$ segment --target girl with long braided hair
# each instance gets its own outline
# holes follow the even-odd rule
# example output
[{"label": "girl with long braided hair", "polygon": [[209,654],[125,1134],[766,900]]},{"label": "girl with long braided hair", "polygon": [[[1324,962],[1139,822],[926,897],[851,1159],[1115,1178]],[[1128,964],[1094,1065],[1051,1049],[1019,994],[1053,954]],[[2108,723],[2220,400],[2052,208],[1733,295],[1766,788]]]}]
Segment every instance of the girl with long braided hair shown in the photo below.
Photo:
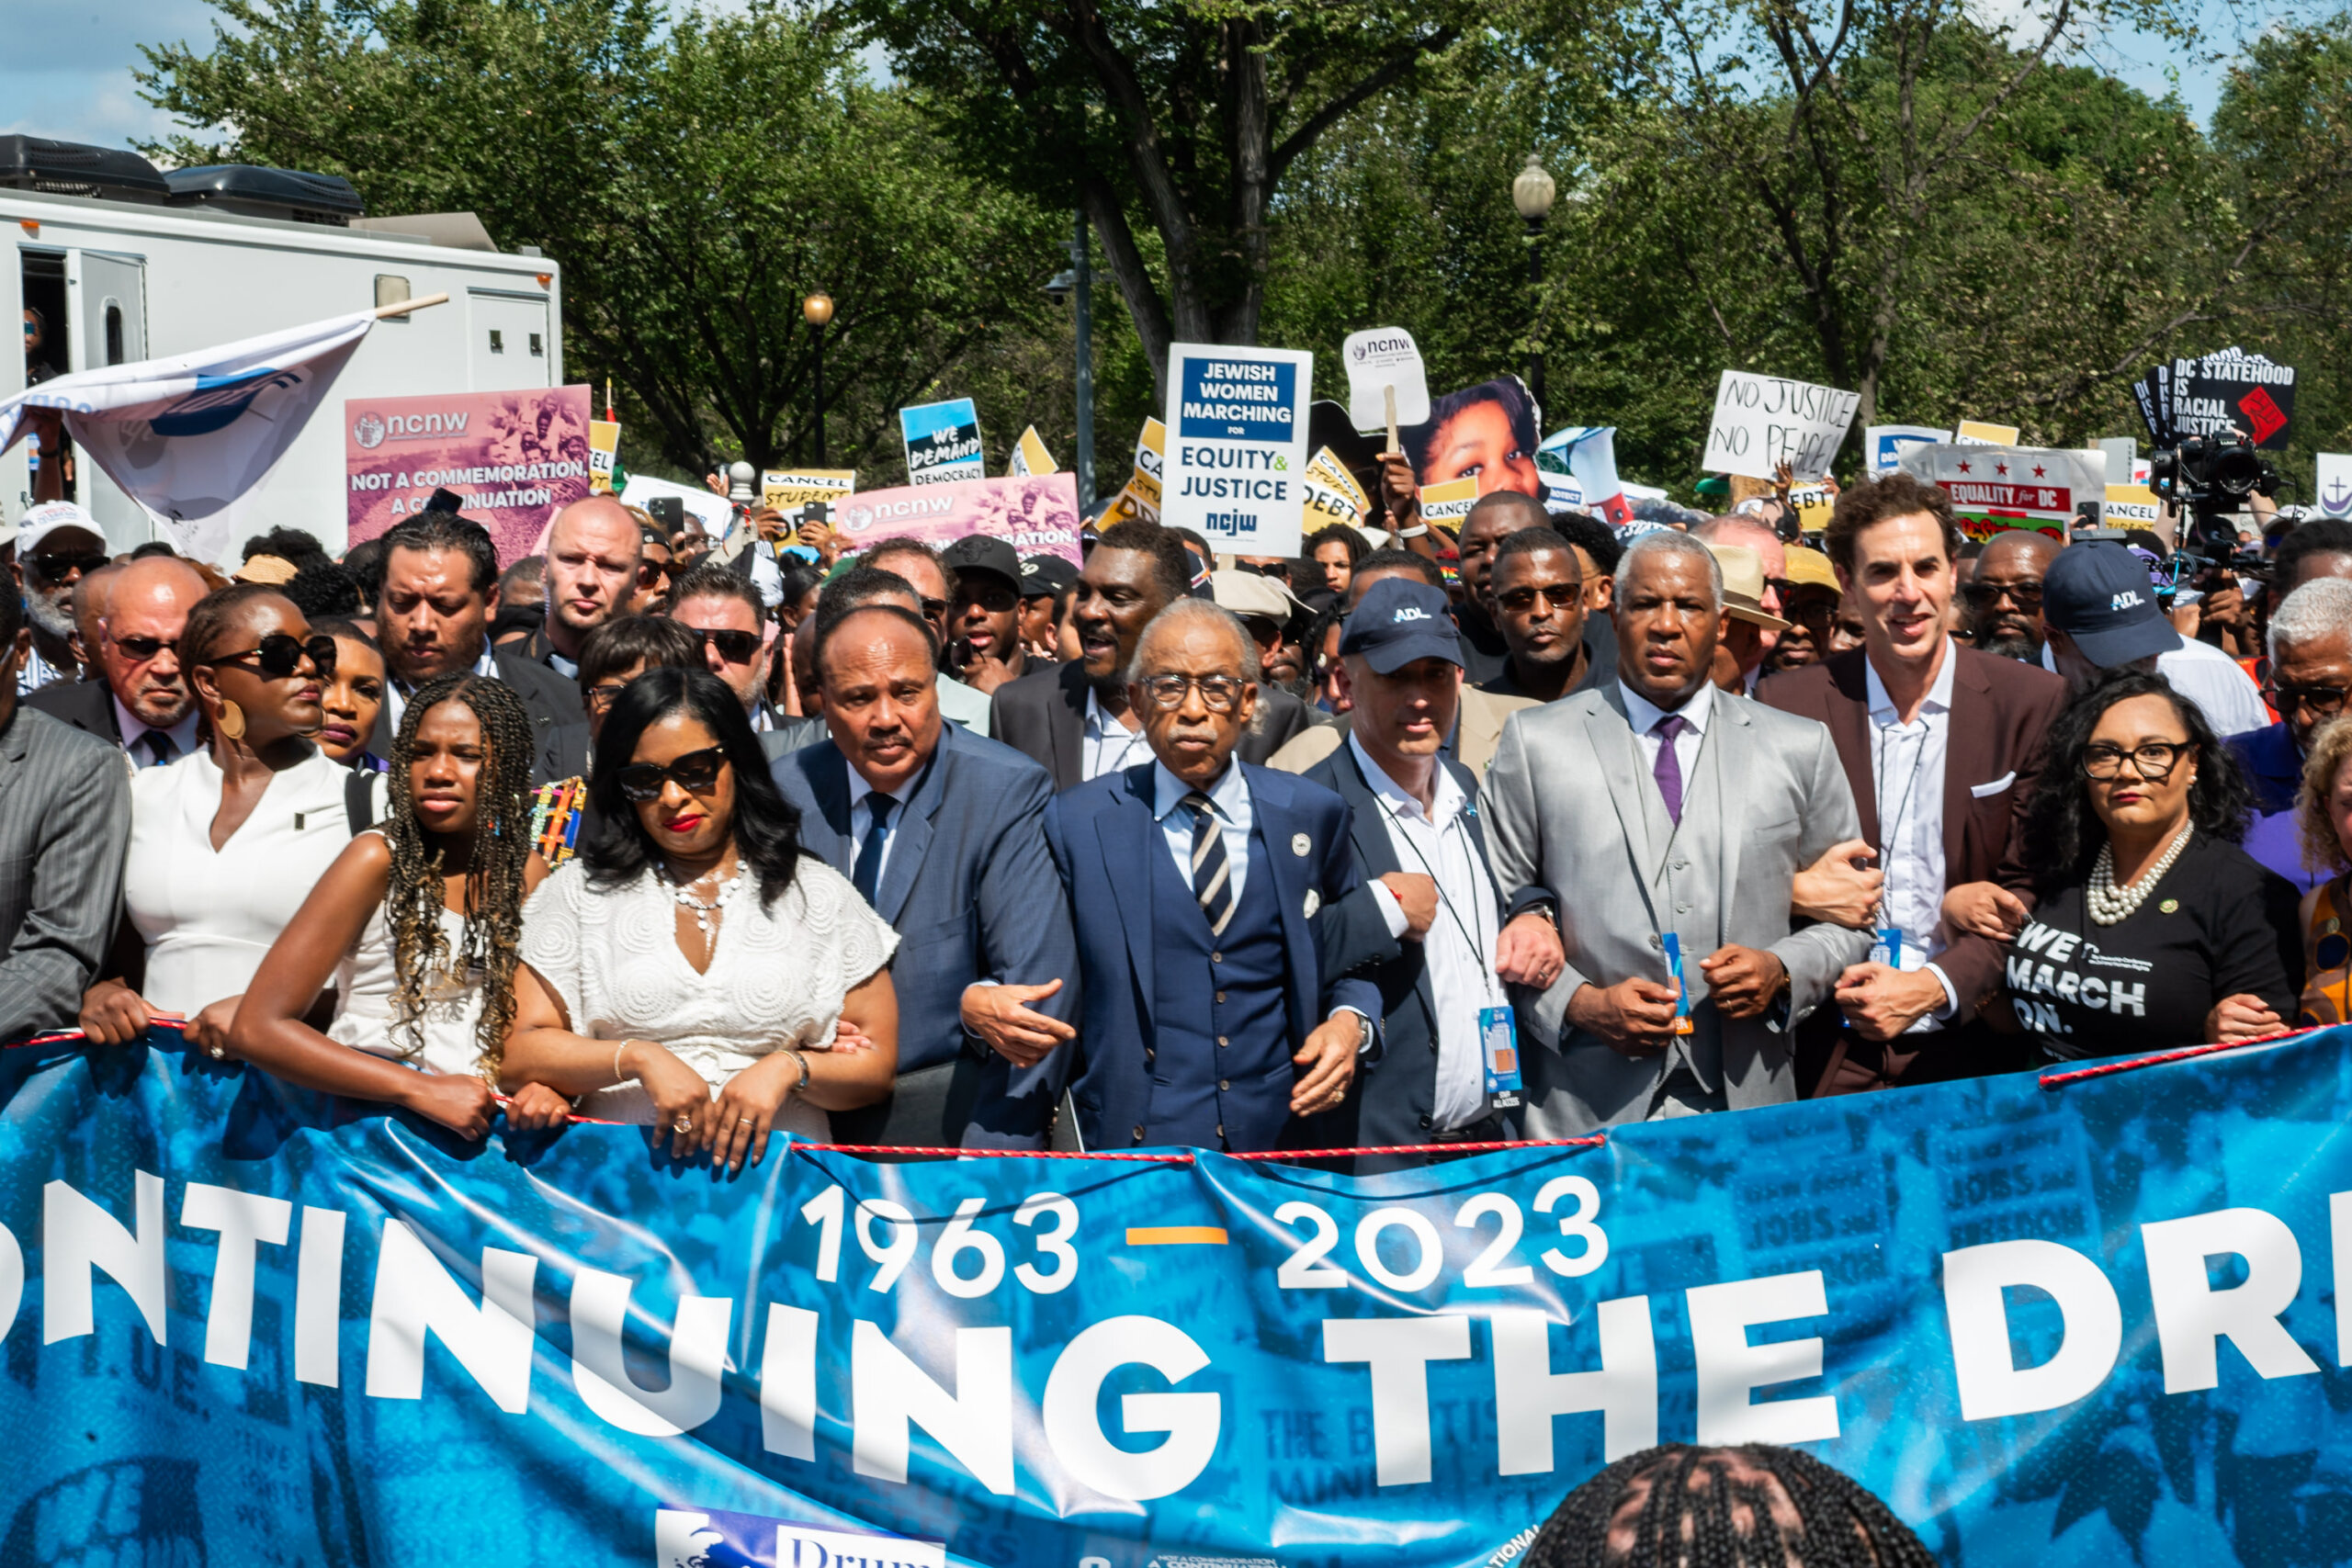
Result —
[{"label": "girl with long braided hair", "polygon": [[[533,852],[528,789],[536,737],[520,696],[502,682],[466,672],[427,682],[408,702],[388,770],[391,795],[386,821],[355,837],[265,959],[231,1030],[237,1052],[276,1076],[309,1088],[404,1107],[472,1139],[484,1135],[493,1113],[504,1038],[515,1014],[514,981],[523,902],[548,872]],[[523,1086],[505,1112],[518,1130],[560,1124],[570,1104],[542,1085]],[[317,997],[332,982],[335,1016],[322,1032],[303,1021]]]}]

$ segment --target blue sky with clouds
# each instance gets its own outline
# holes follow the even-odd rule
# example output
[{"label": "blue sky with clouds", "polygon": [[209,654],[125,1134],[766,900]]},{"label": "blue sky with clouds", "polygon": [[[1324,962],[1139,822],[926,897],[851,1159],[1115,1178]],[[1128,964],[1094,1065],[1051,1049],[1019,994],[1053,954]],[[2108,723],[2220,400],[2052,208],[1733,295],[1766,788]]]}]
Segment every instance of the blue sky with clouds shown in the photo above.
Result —
[{"label": "blue sky with clouds", "polygon": [[[0,52],[0,133],[19,132],[117,146],[171,130],[169,118],[140,99],[130,73],[141,62],[137,45],[209,39],[216,12],[198,0],[11,0],[8,50]],[[2144,91],[2158,96],[2169,89],[2165,66],[2178,63],[2183,98],[2201,122],[2212,108],[2222,73],[2216,66],[2181,61],[2153,39],[2124,37],[2112,39],[2094,56]]]}]

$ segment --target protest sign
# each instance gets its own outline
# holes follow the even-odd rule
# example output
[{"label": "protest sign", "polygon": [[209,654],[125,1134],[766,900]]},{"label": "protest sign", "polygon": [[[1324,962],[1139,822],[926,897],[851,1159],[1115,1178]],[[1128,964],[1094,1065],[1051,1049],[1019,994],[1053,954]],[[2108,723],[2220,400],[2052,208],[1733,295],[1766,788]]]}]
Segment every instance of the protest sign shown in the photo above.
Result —
[{"label": "protest sign", "polygon": [[967,398],[902,409],[899,412],[910,485],[954,482],[984,477],[984,454],[974,400]]},{"label": "protest sign", "polygon": [[2107,484],[2100,516],[2101,526],[2109,528],[2144,529],[2155,533],[2170,548],[2174,528],[2159,498],[2145,484]]},{"label": "protest sign", "polygon": [[1400,444],[1420,487],[1442,485],[1465,476],[1476,478],[1482,494],[1503,489],[1542,499],[1545,489],[1536,456],[1541,438],[1539,412],[1526,386],[1515,376],[1505,375],[1448,393],[1434,400],[1427,422],[1400,428]]},{"label": "protest sign", "polygon": [[1306,470],[1308,477],[1346,498],[1351,507],[1359,514],[1369,513],[1370,498],[1336,452],[1326,446],[1317,449]]},{"label": "protest sign", "polygon": [[1167,429],[1173,443],[1166,462],[1161,519],[1168,526],[1193,528],[1222,554],[1296,555],[1300,547],[1308,405],[1312,396],[1312,355],[1299,351],[1194,344],[1170,345]]},{"label": "protest sign", "polygon": [[2352,517],[2352,455],[2321,453],[2316,457],[2315,503],[2324,515],[2338,518]]},{"label": "protest sign", "polygon": [[1057,471],[1057,466],[1046,444],[1034,426],[1025,427],[1011,454],[1007,477],[1044,476]]},{"label": "protest sign", "polygon": [[1992,446],[2009,447],[2016,446],[2021,434],[2020,427],[1997,424],[1971,420],[1962,420],[1958,423],[1950,441],[1956,445]]},{"label": "protest sign", "polygon": [[807,507],[817,502],[833,506],[855,491],[855,469],[798,469],[784,471],[766,471],[762,474],[762,507],[780,512],[793,525],[801,523]]},{"label": "protest sign", "polygon": [[593,493],[610,493],[613,488],[613,477],[617,458],[620,426],[616,422],[591,420],[588,426],[588,443],[590,488]]},{"label": "protest sign", "polygon": [[1826,530],[1835,505],[1835,497],[1825,484],[1795,484],[1790,491],[1788,500],[1798,514],[1800,532],[1806,534],[1818,534]]},{"label": "protest sign", "polygon": [[419,512],[436,489],[447,488],[460,496],[464,514],[484,525],[497,547],[502,566],[530,553],[556,511],[590,492],[591,390],[585,384],[555,389],[345,400],[349,538],[354,545],[379,536],[401,518]]},{"label": "protest sign", "polygon": [[1004,538],[1020,556],[1055,554],[1080,564],[1080,523],[1075,474],[1062,472],[1046,476],[987,478],[858,492],[833,502],[831,525],[852,552],[888,536],[909,536],[940,547],[977,533]]},{"label": "protest sign", "polygon": [[1772,479],[1781,463],[1789,463],[1797,480],[1817,480],[1826,475],[1849,428],[1860,400],[1855,393],[1804,382],[1726,369],[1723,372],[1702,467],[1708,471]]},{"label": "protest sign", "polygon": [[2227,437],[2233,430],[2251,437],[2258,449],[2278,449],[2289,445],[2297,374],[2293,367],[2277,365],[2262,355],[2249,355],[2235,345],[2198,357],[2177,357],[2171,364],[2170,419],[2179,436]]},{"label": "protest sign", "polygon": [[1948,442],[1953,439],[1950,432],[1939,428],[1898,424],[1866,426],[1864,454],[1867,472],[1874,478],[1897,471],[1903,453],[1915,446]]},{"label": "protest sign", "polygon": [[1613,447],[1614,427],[1567,427],[1548,436],[1538,449],[1537,463],[1546,492],[1544,498],[1548,508],[1578,507],[1589,510],[1617,526],[1632,521],[1632,511],[1614,463]]},{"label": "protest sign", "polygon": [[[0,1113],[0,1327],[9,1330],[0,1418],[12,1458],[0,1486],[12,1560],[172,1562],[878,1563],[1481,1568],[1510,1562],[1563,1495],[1606,1462],[1658,1441],[1797,1443],[1880,1495],[1941,1562],[1982,1568],[2330,1561],[2281,1551],[2282,1521],[2335,1518],[2352,1496],[2352,1412],[2335,1301],[2352,1188],[2352,1032],[2341,1030],[2075,1081],[2018,1074],[1873,1095],[1867,1116],[1834,1099],[1618,1128],[1585,1145],[1521,1148],[1366,1179],[1173,1150],[1166,1161],[880,1164],[786,1143],[732,1180],[670,1164],[643,1127],[595,1125],[465,1142],[425,1122],[291,1090],[156,1032],[148,1046],[7,1051]],[[2054,952],[2013,958],[2013,987],[2073,985],[2081,962]]]},{"label": "protest sign", "polygon": [[[1350,382],[1350,419],[1358,431],[1385,433],[1392,419],[1397,426],[1422,424],[1430,418],[1430,402],[1422,359],[1411,334],[1401,328],[1378,328],[1351,333],[1343,341],[1342,359]],[[1393,415],[1388,402],[1391,392],[1394,397]]]},{"label": "protest sign", "polygon": [[1452,530],[1458,531],[1481,493],[1477,476],[1472,476],[1419,488],[1419,513],[1423,523],[1443,525]]},{"label": "protest sign", "polygon": [[2078,503],[2104,502],[2106,491],[2106,457],[2103,452],[1989,446],[1953,443],[1915,447],[1901,458],[1903,469],[1946,489],[1963,530],[1970,537],[1981,539],[2011,528],[2048,533],[2064,541],[2074,526]]},{"label": "protest sign", "polygon": [[1369,510],[1369,501],[1360,486],[1329,446],[1318,448],[1306,469],[1303,482],[1305,497],[1302,528],[1306,536],[1334,524],[1351,526],[1361,525]]}]

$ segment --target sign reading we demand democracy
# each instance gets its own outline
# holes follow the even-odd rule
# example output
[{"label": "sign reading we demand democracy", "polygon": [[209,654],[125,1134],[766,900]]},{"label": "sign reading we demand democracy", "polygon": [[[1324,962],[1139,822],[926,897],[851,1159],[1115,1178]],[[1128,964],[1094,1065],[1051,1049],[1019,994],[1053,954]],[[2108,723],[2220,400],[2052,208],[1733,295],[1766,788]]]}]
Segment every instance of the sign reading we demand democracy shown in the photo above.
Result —
[{"label": "sign reading we demand democracy", "polygon": [[1220,552],[1295,557],[1300,552],[1308,434],[1307,406],[1312,395],[1312,355],[1299,351],[1178,343],[1170,347],[1166,459],[1160,521],[1168,526],[1196,529]]}]

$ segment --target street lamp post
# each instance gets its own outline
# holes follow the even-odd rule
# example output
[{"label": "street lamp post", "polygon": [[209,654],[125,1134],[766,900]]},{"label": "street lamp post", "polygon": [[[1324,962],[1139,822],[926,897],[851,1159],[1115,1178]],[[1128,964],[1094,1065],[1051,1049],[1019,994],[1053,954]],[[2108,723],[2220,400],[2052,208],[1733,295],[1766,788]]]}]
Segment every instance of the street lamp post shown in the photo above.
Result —
[{"label": "street lamp post", "polygon": [[1044,291],[1057,303],[1067,299],[1074,301],[1075,367],[1076,482],[1081,513],[1091,509],[1094,491],[1091,281],[1091,254],[1086,219],[1082,211],[1077,218],[1074,238],[1068,247],[1072,265],[1045,284]]},{"label": "street lamp post", "polygon": [[825,395],[823,371],[823,347],[825,329],[834,314],[834,305],[829,295],[820,291],[806,297],[803,303],[804,318],[813,330],[815,347],[814,397],[816,426],[816,461],[820,468],[826,464]]},{"label": "street lamp post", "polygon": [[1545,400],[1544,362],[1540,342],[1542,263],[1541,238],[1557,193],[1555,179],[1543,167],[1532,152],[1511,184],[1513,205],[1526,225],[1531,295],[1529,389],[1540,412]]}]

